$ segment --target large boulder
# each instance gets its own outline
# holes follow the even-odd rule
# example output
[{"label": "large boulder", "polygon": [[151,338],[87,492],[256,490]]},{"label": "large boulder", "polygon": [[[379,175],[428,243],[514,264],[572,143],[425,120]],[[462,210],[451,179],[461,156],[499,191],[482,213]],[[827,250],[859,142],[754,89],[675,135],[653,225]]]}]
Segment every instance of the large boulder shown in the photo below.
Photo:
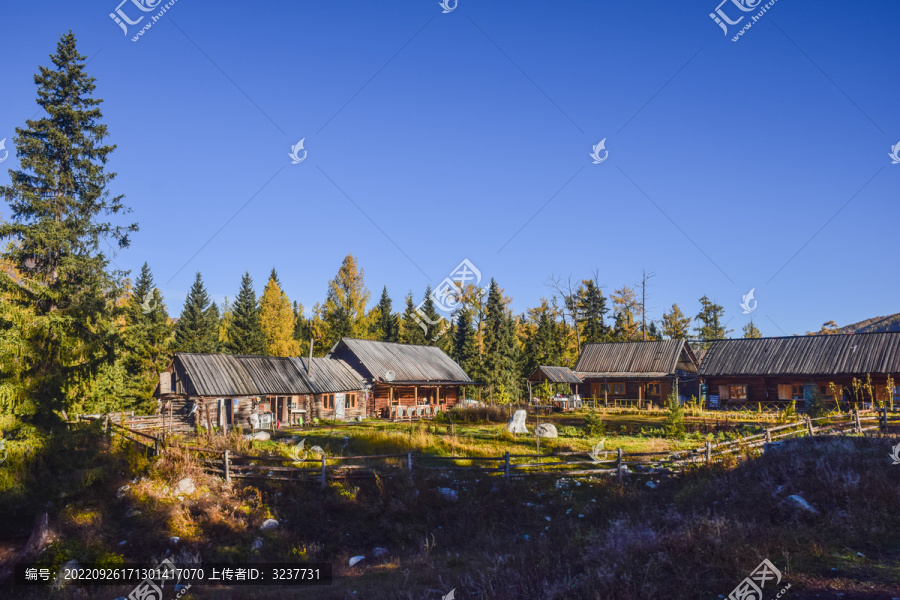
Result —
[{"label": "large boulder", "polygon": [[175,486],[173,493],[175,495],[189,495],[195,493],[196,487],[191,477],[185,477],[179,481]]},{"label": "large boulder", "polygon": [[255,441],[267,441],[271,439],[270,433],[266,431],[259,431],[250,434],[246,434],[242,437],[246,440]]},{"label": "large boulder", "polygon": [[259,529],[264,531],[274,529],[278,526],[278,521],[274,519],[266,519]]},{"label": "large boulder", "polygon": [[506,427],[506,431],[515,434],[527,434],[528,430],[526,426],[526,422],[527,412],[523,408],[515,411],[512,417]]},{"label": "large boulder", "polygon": [[548,423],[542,423],[535,428],[535,433],[538,437],[547,438],[558,438],[558,433],[555,425]]}]

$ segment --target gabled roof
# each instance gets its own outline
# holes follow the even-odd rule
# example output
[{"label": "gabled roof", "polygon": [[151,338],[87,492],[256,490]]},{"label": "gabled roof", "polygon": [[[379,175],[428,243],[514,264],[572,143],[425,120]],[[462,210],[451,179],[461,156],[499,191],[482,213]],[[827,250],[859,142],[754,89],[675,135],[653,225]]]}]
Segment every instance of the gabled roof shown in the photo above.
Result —
[{"label": "gabled roof", "polygon": [[841,334],[748,339],[713,340],[700,366],[700,374],[704,376],[717,375],[841,375],[900,374],[900,332],[882,332],[876,333]]},{"label": "gabled roof", "polygon": [[662,340],[654,341],[612,342],[606,343],[584,344],[574,371],[580,377],[662,377],[675,374],[676,370],[691,372],[697,372],[697,362],[691,349],[685,340]]},{"label": "gabled roof", "polygon": [[[439,348],[431,346],[405,344],[348,338],[342,338],[331,350],[328,356],[342,359],[372,382],[470,384],[474,383],[461,367]],[[392,378],[388,373],[392,371]]]},{"label": "gabled roof", "polygon": [[217,354],[176,353],[171,364],[178,375],[187,396],[215,396],[298,395],[360,390],[362,386],[361,379],[342,361],[314,357],[311,370],[312,380],[306,376],[305,359],[298,358]]},{"label": "gabled roof", "polygon": [[563,383],[578,384],[583,383],[581,379],[567,367],[555,366],[538,366],[527,381],[537,382],[538,381],[548,381],[552,383]]}]

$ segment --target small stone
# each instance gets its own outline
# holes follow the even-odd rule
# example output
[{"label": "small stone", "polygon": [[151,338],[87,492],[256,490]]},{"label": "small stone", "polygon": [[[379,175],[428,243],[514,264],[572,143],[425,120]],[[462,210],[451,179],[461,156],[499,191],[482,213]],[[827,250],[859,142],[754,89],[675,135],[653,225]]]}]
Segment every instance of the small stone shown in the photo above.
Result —
[{"label": "small stone", "polygon": [[277,520],[273,519],[266,519],[259,529],[264,531],[269,530],[276,528],[279,524]]},{"label": "small stone", "polygon": [[251,546],[251,551],[253,552],[257,552],[261,550],[263,546],[263,539],[259,537],[255,538]]},{"label": "small stone", "polygon": [[536,427],[534,431],[536,436],[543,438],[558,438],[558,432],[556,426],[552,424],[548,423],[542,423]]},{"label": "small stone", "polygon": [[657,488],[657,484],[656,483],[652,481],[648,481],[646,484],[647,487],[653,489]]},{"label": "small stone", "polygon": [[141,515],[142,514],[140,510],[132,509],[128,510],[125,515],[126,518],[130,518]]},{"label": "small stone", "polygon": [[450,502],[456,502],[458,499],[458,492],[450,488],[438,488],[439,494],[446,500]]},{"label": "small stone", "polygon": [[377,547],[373,549],[373,555],[375,558],[379,558],[388,554],[388,550],[385,548],[381,547]]},{"label": "small stone", "polygon": [[865,555],[863,553],[859,552],[857,552],[857,556],[860,557],[865,557]]},{"label": "small stone", "polygon": [[551,517],[549,516],[545,516],[545,520],[549,522],[551,521]]},{"label": "small stone", "polygon": [[120,500],[125,496],[127,491],[130,489],[130,485],[123,485],[118,489],[116,494],[116,498]]},{"label": "small stone", "polygon": [[196,487],[191,477],[186,477],[178,481],[173,491],[173,495],[190,495],[196,492]]},{"label": "small stone", "polygon": [[365,559],[365,557],[360,555],[361,556],[355,556],[349,559],[348,563],[350,567],[352,567],[357,564],[361,561]]},{"label": "small stone", "polygon": [[171,544],[176,545],[180,542],[180,537],[176,536],[172,536],[169,541],[170,541]]},{"label": "small stone", "polygon": [[811,514],[819,514],[819,511],[803,498],[798,495],[790,495],[784,499],[781,503]]},{"label": "small stone", "polygon": [[119,541],[118,546],[123,546],[127,544],[127,540],[124,540],[120,542]]}]

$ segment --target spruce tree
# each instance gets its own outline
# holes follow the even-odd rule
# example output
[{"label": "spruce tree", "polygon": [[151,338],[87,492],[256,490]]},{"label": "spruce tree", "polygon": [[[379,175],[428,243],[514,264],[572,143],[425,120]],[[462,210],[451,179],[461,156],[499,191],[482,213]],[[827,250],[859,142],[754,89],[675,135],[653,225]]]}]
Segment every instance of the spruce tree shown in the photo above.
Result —
[{"label": "spruce tree", "polygon": [[343,337],[363,338],[367,337],[369,326],[366,309],[370,294],[364,283],[364,270],[358,264],[353,254],[348,254],[344,259],[334,279],[330,280],[322,315],[325,326],[325,344],[331,347]]},{"label": "spruce tree", "polygon": [[4,381],[2,394],[12,400],[10,408],[18,414],[50,422],[77,397],[83,397],[85,385],[101,366],[112,364],[115,340],[111,324],[117,316],[115,301],[119,294],[118,277],[107,272],[108,260],[101,250],[101,242],[124,248],[129,245],[129,233],[138,230],[136,225],[114,225],[103,218],[129,212],[121,195],[111,197],[107,188],[116,175],[104,167],[115,147],[103,143],[108,134],[99,106],[103,101],[92,96],[96,80],[85,72],[85,57],[77,52],[75,36],[70,32],[61,36],[50,67],[42,67],[34,79],[38,89],[37,102],[45,115],[36,120],[26,120],[26,127],[17,129],[13,140],[21,169],[9,171],[11,184],[0,187],[0,193],[10,208],[11,221],[0,223],[0,241],[6,241],[2,256],[22,278],[17,281],[7,272],[0,273],[0,287],[11,305],[34,312],[29,323],[0,323],[0,329],[15,328],[20,341],[17,353],[22,367],[15,370],[15,379]]},{"label": "spruce tree", "polygon": [[673,303],[669,311],[663,314],[662,323],[662,334],[667,339],[687,339],[690,326],[692,319],[684,315],[677,303]]},{"label": "spruce tree", "polygon": [[121,361],[125,382],[120,409],[132,409],[148,413],[155,405],[152,394],[158,382],[158,373],[165,369],[167,365],[169,349],[172,343],[173,327],[170,322],[161,292],[155,287],[151,271],[148,264],[144,263],[125,307],[125,325],[122,337]]},{"label": "spruce tree", "polygon": [[725,338],[732,330],[727,329],[722,322],[724,315],[724,307],[713,302],[707,296],[703,296],[700,300],[701,306],[701,312],[696,316],[695,320],[699,322],[699,326],[694,328],[700,339],[704,342],[704,346],[707,346],[709,341]]},{"label": "spruce tree", "polygon": [[201,275],[198,271],[195,276],[195,280],[187,297],[175,331],[174,349],[179,352],[202,353],[216,353],[219,349],[218,333],[219,323],[219,311],[215,303],[211,302],[208,294],[203,284]]},{"label": "spruce tree", "polygon": [[429,284],[426,288],[424,299],[422,304],[420,317],[426,326],[425,337],[425,344],[433,346],[439,346],[441,337],[446,334],[447,327],[446,323],[440,314],[436,310],[432,294],[432,289]]},{"label": "spruce tree", "polygon": [[594,281],[589,279],[584,281],[579,303],[581,319],[583,324],[581,340],[585,343],[600,343],[609,340],[609,331],[605,323],[605,316],[608,312],[606,300],[601,291]]},{"label": "spruce tree", "polygon": [[399,324],[397,315],[392,312],[392,301],[385,286],[383,289],[381,297],[377,306],[378,312],[378,320],[377,327],[380,341],[389,342],[395,342],[399,341]]},{"label": "spruce tree", "polygon": [[497,283],[492,279],[488,294],[485,321],[483,362],[481,366],[481,376],[492,392],[495,401],[506,402],[515,397],[516,375],[516,345],[515,326],[512,316],[507,314],[500,289]]},{"label": "spruce tree", "polygon": [[400,342],[407,344],[413,344],[422,345],[426,344],[425,331],[419,323],[424,323],[418,315],[414,304],[412,292],[409,292],[405,299],[405,307],[402,319],[400,325]]},{"label": "spruce tree", "polygon": [[452,351],[452,357],[463,369],[468,375],[473,376],[474,368],[477,361],[477,354],[476,333],[474,328],[471,314],[468,309],[464,308],[458,312],[454,336],[454,341]]},{"label": "spruce tree", "polygon": [[253,287],[253,281],[248,271],[242,277],[240,288],[232,308],[229,340],[225,347],[226,351],[233,354],[252,355],[262,355],[264,351],[264,338],[260,322],[260,312],[259,303]]}]

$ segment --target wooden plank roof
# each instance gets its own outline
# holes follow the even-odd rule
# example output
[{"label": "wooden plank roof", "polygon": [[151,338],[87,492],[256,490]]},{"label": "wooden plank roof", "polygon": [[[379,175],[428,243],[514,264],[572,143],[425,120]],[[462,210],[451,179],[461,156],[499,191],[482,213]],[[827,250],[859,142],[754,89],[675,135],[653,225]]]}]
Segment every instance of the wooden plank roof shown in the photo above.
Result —
[{"label": "wooden plank roof", "polygon": [[552,383],[562,383],[579,384],[584,382],[568,367],[556,366],[538,366],[527,381],[536,382],[548,381]]},{"label": "wooden plank roof", "polygon": [[[348,338],[341,338],[330,351],[329,356],[346,360],[350,366],[374,382],[411,383],[437,383],[469,385],[474,383],[461,367],[439,348],[432,346],[405,344]],[[388,372],[393,372],[393,380],[388,377]]]},{"label": "wooden plank roof", "polygon": [[306,376],[305,359],[282,357],[210,354],[176,353],[173,359],[173,363],[181,378],[187,395],[217,397],[271,395],[299,395],[358,390],[362,389],[362,380],[342,361],[314,357],[312,367],[312,380]]},{"label": "wooden plank roof", "polygon": [[697,362],[691,349],[685,340],[660,340],[658,341],[642,341],[584,344],[574,371],[580,377],[662,377],[672,375],[678,370],[689,372],[697,372]]},{"label": "wooden plank roof", "polygon": [[711,342],[709,348],[700,366],[700,374],[704,376],[725,375],[837,375],[900,374],[900,332],[881,332],[875,333],[841,334],[748,339],[719,340]]}]

